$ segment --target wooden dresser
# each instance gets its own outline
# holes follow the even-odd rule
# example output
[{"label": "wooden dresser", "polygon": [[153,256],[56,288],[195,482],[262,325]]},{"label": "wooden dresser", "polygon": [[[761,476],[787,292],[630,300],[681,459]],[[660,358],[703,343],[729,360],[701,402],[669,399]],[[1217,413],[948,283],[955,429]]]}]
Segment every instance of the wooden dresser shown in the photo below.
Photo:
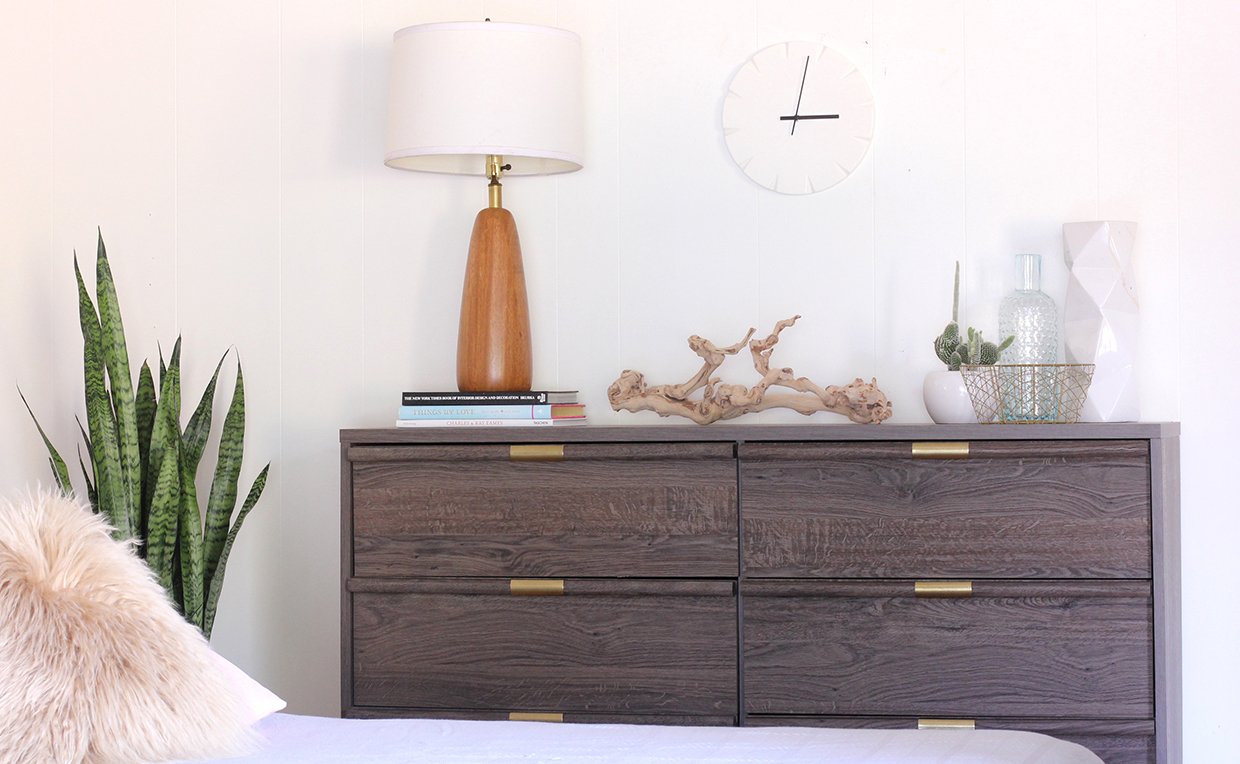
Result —
[{"label": "wooden dresser", "polygon": [[1173,424],[970,426],[830,425],[342,430],[342,711],[348,717],[427,716],[678,724],[802,725],[856,727],[968,726],[1039,731],[1085,744],[1110,764],[1180,764],[1178,426]]}]

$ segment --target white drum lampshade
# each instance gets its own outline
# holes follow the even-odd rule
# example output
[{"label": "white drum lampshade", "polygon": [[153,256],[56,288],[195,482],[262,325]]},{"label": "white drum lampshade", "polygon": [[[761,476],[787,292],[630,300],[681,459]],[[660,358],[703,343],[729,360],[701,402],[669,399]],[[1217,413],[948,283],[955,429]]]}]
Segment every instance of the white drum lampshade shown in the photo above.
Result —
[{"label": "white drum lampshade", "polygon": [[532,379],[532,356],[526,291],[519,242],[512,214],[503,208],[499,179],[504,175],[545,175],[581,170],[583,152],[581,39],[571,31],[533,25],[484,21],[428,24],[403,28],[394,35],[385,164],[396,169],[488,176],[488,207],[478,213],[470,242],[458,335],[457,382],[460,391],[529,391]]},{"label": "white drum lampshade", "polygon": [[487,21],[427,24],[403,28],[394,35],[385,164],[394,168],[442,173],[486,175],[485,156],[500,155],[512,166],[507,175],[563,174],[581,169],[583,153],[581,47],[579,36],[571,31],[533,25]]}]

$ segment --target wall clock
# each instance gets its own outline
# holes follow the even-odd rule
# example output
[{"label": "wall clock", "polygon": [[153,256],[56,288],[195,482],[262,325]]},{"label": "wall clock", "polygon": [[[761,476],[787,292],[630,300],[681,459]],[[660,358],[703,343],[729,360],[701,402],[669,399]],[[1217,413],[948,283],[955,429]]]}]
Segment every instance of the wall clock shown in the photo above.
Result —
[{"label": "wall clock", "polygon": [[809,194],[821,191],[842,182],[860,165],[872,141],[875,122],[874,96],[863,74],[851,61],[833,49],[812,42],[793,42],[779,43],[757,52],[733,77],[723,104],[722,125],[730,155],[747,175],[762,186],[783,194]]}]

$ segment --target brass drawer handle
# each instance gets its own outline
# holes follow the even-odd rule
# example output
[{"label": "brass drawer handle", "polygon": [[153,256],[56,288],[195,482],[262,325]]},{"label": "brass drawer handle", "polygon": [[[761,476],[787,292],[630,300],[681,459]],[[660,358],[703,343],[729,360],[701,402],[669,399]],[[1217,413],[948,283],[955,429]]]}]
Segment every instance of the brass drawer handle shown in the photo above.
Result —
[{"label": "brass drawer handle", "polygon": [[536,596],[559,595],[564,595],[564,580],[539,579],[511,579],[510,584],[510,595],[532,595]]},{"label": "brass drawer handle", "polygon": [[970,443],[966,442],[913,442],[911,446],[911,454],[913,459],[965,459],[969,458]]},{"label": "brass drawer handle", "polygon": [[535,445],[510,445],[509,461],[562,461],[564,457],[564,445],[551,445],[537,444]]},{"label": "brass drawer handle", "polygon": [[969,598],[973,594],[971,581],[916,581],[915,586],[915,596],[919,598]]},{"label": "brass drawer handle", "polygon": [[518,712],[511,712],[509,716],[510,721],[558,722],[563,722],[563,713],[540,713]]},{"label": "brass drawer handle", "polygon": [[918,719],[918,729],[975,729],[975,721],[971,719]]}]

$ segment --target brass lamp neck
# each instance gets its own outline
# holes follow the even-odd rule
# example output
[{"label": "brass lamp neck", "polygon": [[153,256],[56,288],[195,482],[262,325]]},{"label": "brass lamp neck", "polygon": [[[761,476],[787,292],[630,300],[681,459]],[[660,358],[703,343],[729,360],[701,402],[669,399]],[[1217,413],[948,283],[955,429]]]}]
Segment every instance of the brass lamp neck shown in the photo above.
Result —
[{"label": "brass lamp neck", "polygon": [[511,169],[511,165],[503,163],[502,155],[487,155],[486,162],[486,174],[490,181],[488,185],[488,207],[493,208],[502,208],[502,186],[499,181],[505,171]]}]

